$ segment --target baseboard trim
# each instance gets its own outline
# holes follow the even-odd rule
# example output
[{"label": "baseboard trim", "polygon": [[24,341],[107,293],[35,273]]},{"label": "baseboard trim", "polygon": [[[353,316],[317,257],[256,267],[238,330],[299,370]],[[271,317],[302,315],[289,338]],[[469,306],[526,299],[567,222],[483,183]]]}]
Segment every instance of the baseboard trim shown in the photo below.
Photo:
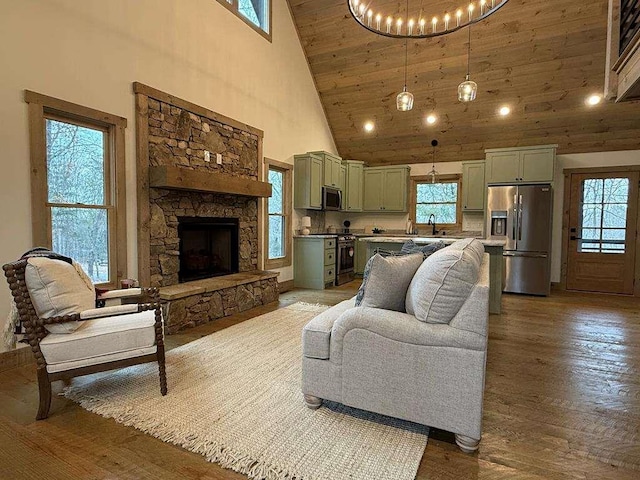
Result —
[{"label": "baseboard trim", "polygon": [[284,293],[286,292],[294,289],[294,279],[278,283],[279,291],[279,293]]}]

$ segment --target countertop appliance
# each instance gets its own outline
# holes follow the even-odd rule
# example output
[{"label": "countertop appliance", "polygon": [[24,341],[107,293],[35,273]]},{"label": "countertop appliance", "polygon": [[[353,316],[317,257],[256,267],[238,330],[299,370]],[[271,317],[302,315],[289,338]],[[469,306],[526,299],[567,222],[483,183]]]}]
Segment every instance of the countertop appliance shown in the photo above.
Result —
[{"label": "countertop appliance", "polygon": [[331,187],[322,187],[322,209],[326,211],[340,211],[342,208],[342,192],[340,189]]},{"label": "countertop appliance", "polygon": [[354,280],[355,276],[355,235],[349,234],[339,234],[337,237],[336,274],[336,279],[335,284],[340,285]]},{"label": "countertop appliance", "polygon": [[553,192],[550,184],[541,184],[537,185],[520,185],[488,186],[487,206],[488,210],[486,234],[488,239],[506,240],[504,248],[505,279],[504,292],[520,293],[547,296],[550,292],[550,266]]}]

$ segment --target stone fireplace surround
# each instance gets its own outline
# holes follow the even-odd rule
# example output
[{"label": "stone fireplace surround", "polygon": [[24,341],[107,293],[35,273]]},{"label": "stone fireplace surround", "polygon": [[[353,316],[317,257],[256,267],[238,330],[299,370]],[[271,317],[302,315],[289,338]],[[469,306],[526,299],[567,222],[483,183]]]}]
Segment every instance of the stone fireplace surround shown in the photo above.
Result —
[{"label": "stone fireplace surround", "polygon": [[[138,184],[138,254],[140,284],[161,287],[161,298],[168,302],[167,331],[171,333],[274,301],[278,296],[277,273],[260,271],[262,234],[259,227],[262,215],[261,197],[267,196],[262,181],[262,131],[136,82],[137,164]],[[178,217],[235,218],[239,220],[239,273],[184,283],[178,282],[179,260]],[[173,181],[158,181],[158,175],[154,175],[160,168],[175,173]],[[222,153],[222,165],[215,164],[215,153]],[[211,152],[212,162],[205,162],[205,150]],[[218,182],[223,187],[210,187]]]}]

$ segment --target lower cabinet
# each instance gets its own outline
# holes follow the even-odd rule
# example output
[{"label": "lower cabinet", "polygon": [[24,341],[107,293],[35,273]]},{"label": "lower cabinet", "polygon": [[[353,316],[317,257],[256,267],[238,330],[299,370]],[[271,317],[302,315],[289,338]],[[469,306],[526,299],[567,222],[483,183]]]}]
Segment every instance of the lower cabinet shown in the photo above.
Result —
[{"label": "lower cabinet", "polygon": [[314,236],[294,237],[294,286],[299,288],[322,289],[334,285],[336,274],[336,238],[325,238]]}]

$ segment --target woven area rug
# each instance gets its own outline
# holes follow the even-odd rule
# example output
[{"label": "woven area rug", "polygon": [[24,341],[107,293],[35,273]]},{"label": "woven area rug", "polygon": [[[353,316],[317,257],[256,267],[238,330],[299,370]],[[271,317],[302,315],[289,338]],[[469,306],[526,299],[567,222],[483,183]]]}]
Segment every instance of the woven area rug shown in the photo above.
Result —
[{"label": "woven area rug", "polygon": [[86,384],[66,389],[65,395],[87,409],[204,456],[211,461],[255,479],[299,479],[330,480],[353,479],[414,479],[427,442],[428,428],[329,403],[314,412],[304,405],[301,390],[301,328],[312,318],[327,307],[298,303],[233,326],[167,352],[168,395],[160,396],[156,363],[139,365],[116,371]]}]

